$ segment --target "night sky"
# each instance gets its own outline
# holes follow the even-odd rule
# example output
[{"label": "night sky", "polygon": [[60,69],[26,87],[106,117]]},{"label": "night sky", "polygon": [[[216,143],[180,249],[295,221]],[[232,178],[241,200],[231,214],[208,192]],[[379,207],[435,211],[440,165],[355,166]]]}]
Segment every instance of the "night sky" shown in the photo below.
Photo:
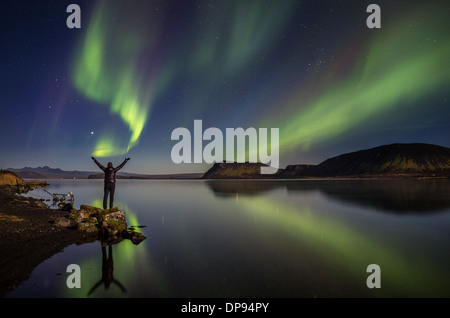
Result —
[{"label": "night sky", "polygon": [[[150,174],[206,171],[208,164],[174,164],[169,156],[176,141],[171,140],[171,132],[179,126],[193,130],[194,119],[202,119],[203,127],[234,128],[280,128],[280,165],[301,163],[317,164],[332,156],[386,144],[420,142],[450,147],[450,110],[449,106],[450,70],[450,1],[250,1],[238,0],[216,1],[136,1],[49,1],[2,1],[1,19],[0,84],[0,169],[45,166],[70,170],[97,170],[90,157],[95,154],[104,164],[111,160],[116,166],[126,157],[132,158],[123,171]],[[68,29],[66,8],[71,2],[81,6],[82,29]],[[381,29],[368,29],[366,8],[371,2],[381,6]]]}]

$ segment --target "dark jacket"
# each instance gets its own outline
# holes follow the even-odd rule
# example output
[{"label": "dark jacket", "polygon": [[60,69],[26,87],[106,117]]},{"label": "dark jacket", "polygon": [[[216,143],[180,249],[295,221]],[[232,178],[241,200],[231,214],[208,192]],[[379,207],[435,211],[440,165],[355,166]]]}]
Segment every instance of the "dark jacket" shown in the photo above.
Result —
[{"label": "dark jacket", "polygon": [[104,182],[108,182],[112,183],[116,182],[116,178],[115,178],[117,170],[118,171],[125,166],[128,160],[126,159],[125,158],[124,162],[117,167],[116,168],[112,167],[106,167],[106,168],[102,165],[94,158],[93,157],[94,162],[104,171],[105,175]]}]

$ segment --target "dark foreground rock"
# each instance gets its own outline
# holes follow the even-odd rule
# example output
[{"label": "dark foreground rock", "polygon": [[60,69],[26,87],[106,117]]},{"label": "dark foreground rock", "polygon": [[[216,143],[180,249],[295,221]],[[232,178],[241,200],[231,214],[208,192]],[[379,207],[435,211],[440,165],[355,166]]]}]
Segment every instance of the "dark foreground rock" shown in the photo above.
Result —
[{"label": "dark foreground rock", "polygon": [[14,290],[19,284],[27,279],[35,267],[55,254],[61,252],[69,245],[90,243],[100,240],[106,244],[116,244],[125,239],[129,239],[136,245],[146,238],[140,233],[127,229],[126,221],[124,212],[117,209],[104,210],[86,206],[85,209],[65,211],[51,209],[38,200],[15,195],[9,189],[0,187],[0,297],[4,297],[8,291]]},{"label": "dark foreground rock", "polygon": [[79,231],[75,231],[65,227],[57,226],[49,222],[60,212],[38,205],[38,200],[18,196],[13,194],[6,189],[0,188],[0,297],[3,297],[7,292],[16,288],[20,283],[28,278],[34,268],[45,260],[57,253],[62,251],[66,247],[73,244],[80,244],[92,242],[98,239],[97,233],[88,233]]}]

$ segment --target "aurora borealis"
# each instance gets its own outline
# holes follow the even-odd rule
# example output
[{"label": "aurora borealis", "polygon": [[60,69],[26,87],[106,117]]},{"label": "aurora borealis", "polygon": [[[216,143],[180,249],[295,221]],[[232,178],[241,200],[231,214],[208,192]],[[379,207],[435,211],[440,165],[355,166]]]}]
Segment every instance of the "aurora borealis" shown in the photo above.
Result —
[{"label": "aurora borealis", "polygon": [[[366,22],[368,1],[239,1],[89,1],[6,2],[2,15],[2,49],[0,59],[2,63],[0,101],[2,134],[0,164],[2,168],[46,165],[68,170],[93,170],[89,158],[93,155],[116,162],[130,156],[133,160],[127,170],[138,173],[205,172],[206,164],[177,165],[171,162],[170,155],[174,142],[170,140],[171,131],[179,126],[192,129],[194,120],[201,119],[205,127],[280,128],[280,167],[294,163],[315,164],[337,154],[398,142],[425,142],[450,147],[450,134],[448,96],[450,80],[450,35],[449,4],[445,1],[375,1],[382,9],[382,29],[367,29]],[[66,6],[71,3],[79,4],[82,11],[82,29],[66,28]]]},{"label": "aurora borealis", "polygon": [[[101,136],[96,145],[93,155],[101,157],[126,154],[129,150],[137,144],[148,117],[154,97],[157,93],[157,88],[163,82],[160,78],[156,84],[156,76],[160,77],[157,71],[151,70],[147,76],[139,74],[137,61],[140,52],[146,44],[146,38],[152,40],[155,36],[146,30],[153,31],[144,24],[145,17],[142,10],[130,10],[130,15],[123,18],[123,10],[114,10],[115,17],[106,17],[106,3],[102,1],[94,13],[80,51],[76,56],[73,68],[73,82],[76,88],[88,98],[102,104],[109,104],[110,112],[119,115],[130,131],[130,139],[126,147],[118,147],[110,135]],[[113,24],[112,20],[115,18],[121,22]],[[106,56],[103,52],[109,52]],[[108,35],[111,31],[113,36]]]}]

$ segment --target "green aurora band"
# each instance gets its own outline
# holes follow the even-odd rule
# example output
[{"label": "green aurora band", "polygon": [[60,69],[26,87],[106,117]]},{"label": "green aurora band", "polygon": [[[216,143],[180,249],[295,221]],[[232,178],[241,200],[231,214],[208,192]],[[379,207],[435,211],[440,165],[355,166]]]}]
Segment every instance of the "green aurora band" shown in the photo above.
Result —
[{"label": "green aurora band", "polygon": [[149,116],[152,103],[168,82],[170,71],[163,72],[154,66],[150,76],[139,73],[140,68],[137,62],[143,50],[154,50],[155,34],[155,28],[146,27],[147,22],[138,5],[131,9],[118,6],[109,6],[106,12],[106,2],[99,2],[87,27],[87,32],[75,60],[72,73],[72,80],[76,88],[88,98],[102,104],[109,105],[111,113],[119,115],[130,131],[131,135],[127,146],[119,146],[116,137],[105,133],[98,141],[93,155],[101,157],[125,154],[138,143],[140,136]]},{"label": "green aurora band", "polygon": [[[140,67],[138,63],[141,53],[158,55],[157,50],[159,19],[152,15],[150,19],[142,14],[147,10],[139,10],[139,6],[146,2],[136,3],[137,7],[132,8],[108,4],[104,1],[100,1],[94,11],[87,27],[87,32],[77,52],[72,72],[72,80],[76,88],[88,98],[103,105],[108,105],[111,113],[119,115],[132,133],[127,146],[119,146],[117,137],[110,133],[104,133],[97,142],[93,155],[101,157],[120,155],[126,153],[137,144],[150,114],[152,103],[156,97],[163,93],[174,80],[182,78],[186,74],[175,71],[177,63],[184,60],[184,56],[193,56],[192,61],[185,61],[188,73],[196,78],[205,72],[219,78],[215,81],[208,80],[203,81],[193,99],[184,100],[183,104],[192,106],[196,100],[201,100],[200,105],[196,105],[196,110],[206,111],[211,102],[206,97],[213,91],[222,90],[220,83],[226,79],[239,81],[241,76],[236,76],[236,71],[251,60],[256,55],[272,46],[277,35],[289,20],[292,9],[297,4],[293,0],[282,3],[262,2],[258,5],[238,2],[233,2],[224,7],[226,12],[223,16],[212,14],[202,15],[198,18],[213,22],[216,26],[213,31],[204,30],[198,34],[189,34],[186,38],[195,39],[169,54],[168,61],[164,62],[149,77],[139,73]],[[272,10],[262,9],[268,5]],[[216,40],[220,34],[221,41]]]},{"label": "green aurora band", "polygon": [[[403,106],[407,106],[421,98],[440,89],[448,89],[450,64],[450,41],[448,35],[448,17],[445,11],[439,12],[422,9],[418,12],[407,13],[402,17],[398,16],[394,24],[372,32],[378,32],[366,50],[362,50],[350,75],[335,80],[317,96],[304,100],[305,91],[301,90],[292,98],[282,103],[283,114],[278,119],[280,130],[280,153],[300,148],[305,150],[313,145],[330,140],[380,115],[388,115],[388,112]],[[273,117],[264,119],[274,127]]]},{"label": "green aurora band", "polygon": [[[108,107],[111,113],[119,115],[132,134],[127,145],[119,145],[120,138],[110,132],[104,133],[97,142],[93,156],[110,156],[124,154],[137,145],[148,119],[155,99],[166,92],[175,81],[184,78],[186,70],[195,79],[202,79],[201,85],[193,85],[192,92],[182,96],[182,105],[187,105],[186,122],[191,122],[193,114],[199,119],[206,112],[211,112],[211,106],[222,107],[208,96],[231,93],[222,89],[219,84],[225,81],[242,82],[245,78],[238,70],[255,58],[259,52],[270,51],[276,44],[275,40],[291,17],[289,13],[296,3],[288,0],[273,17],[258,6],[251,7],[236,1],[229,5],[224,16],[208,15],[201,17],[206,21],[214,21],[216,26],[211,32],[204,31],[197,34],[187,34],[187,40],[163,61],[149,68],[143,68],[138,63],[144,55],[147,60],[149,55],[159,56],[157,46],[162,16],[148,19],[138,7],[107,6],[106,2],[101,2],[93,13],[85,36],[75,59],[72,79],[76,88],[88,98]],[[304,150],[343,135],[368,122],[402,109],[408,111],[407,107],[419,107],[412,103],[448,86],[450,63],[450,43],[446,26],[449,22],[445,11],[433,6],[407,10],[395,17],[395,22],[385,22],[380,30],[368,30],[369,40],[359,45],[358,54],[344,74],[340,72],[334,73],[334,65],[310,78],[310,83],[305,83],[305,78],[299,79],[300,87],[293,95],[277,97],[275,105],[263,105],[268,102],[265,94],[270,87],[259,92],[253,102],[261,105],[262,109],[270,109],[269,114],[263,111],[256,119],[259,123],[258,127],[280,127],[279,154],[299,150]],[[342,47],[336,47],[334,55],[343,57],[336,62],[343,64],[350,57],[342,55]],[[305,53],[299,48],[298,59],[302,59]],[[312,92],[311,87],[321,87],[320,91]],[[245,115],[256,118],[254,112]],[[192,60],[185,60],[185,56],[192,56]],[[230,113],[230,121],[237,117]],[[242,108],[240,116],[247,111]]]}]

